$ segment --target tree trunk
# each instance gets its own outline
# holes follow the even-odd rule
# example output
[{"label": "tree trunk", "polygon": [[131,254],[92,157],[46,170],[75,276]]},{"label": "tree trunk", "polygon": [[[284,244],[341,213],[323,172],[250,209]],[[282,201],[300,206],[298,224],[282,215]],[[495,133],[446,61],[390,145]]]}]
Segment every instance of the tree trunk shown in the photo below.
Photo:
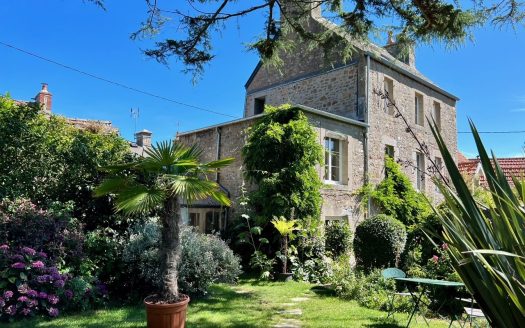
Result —
[{"label": "tree trunk", "polygon": [[162,224],[160,252],[161,260],[161,269],[162,279],[161,296],[163,301],[168,302],[177,301],[179,297],[178,286],[178,266],[180,258],[180,226],[179,203],[177,197],[172,196],[167,199],[164,205],[164,209],[161,218]]}]

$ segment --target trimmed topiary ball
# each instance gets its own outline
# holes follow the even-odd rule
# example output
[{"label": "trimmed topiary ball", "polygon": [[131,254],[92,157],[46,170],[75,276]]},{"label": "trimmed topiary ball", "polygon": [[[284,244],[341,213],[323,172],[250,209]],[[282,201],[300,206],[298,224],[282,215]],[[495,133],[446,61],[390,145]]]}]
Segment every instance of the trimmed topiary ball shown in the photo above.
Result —
[{"label": "trimmed topiary ball", "polygon": [[389,216],[382,214],[367,219],[357,226],[354,241],[354,248],[357,265],[367,269],[397,266],[400,256],[404,249],[406,241],[407,235],[405,226],[399,221]]},{"label": "trimmed topiary ball", "polygon": [[343,222],[335,221],[325,226],[325,241],[326,249],[334,259],[344,254],[346,254],[351,250],[352,246],[352,233],[350,228],[348,224]]}]

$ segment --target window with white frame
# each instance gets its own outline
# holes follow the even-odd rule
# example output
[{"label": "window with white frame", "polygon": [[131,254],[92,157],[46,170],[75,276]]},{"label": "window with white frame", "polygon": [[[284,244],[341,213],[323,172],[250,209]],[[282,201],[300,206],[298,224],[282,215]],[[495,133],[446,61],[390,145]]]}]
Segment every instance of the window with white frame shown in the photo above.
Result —
[{"label": "window with white frame", "polygon": [[327,182],[338,183],[342,181],[342,152],[343,140],[338,139],[329,137],[325,137],[324,142],[325,140],[325,161],[324,180]]},{"label": "window with white frame", "polygon": [[416,189],[419,191],[424,191],[425,187],[425,159],[423,154],[417,151],[416,156]]},{"label": "window with white frame", "polygon": [[387,97],[389,98],[385,98],[385,110],[389,115],[393,115],[395,114],[395,110],[393,106],[390,106],[390,103],[393,102],[394,98],[394,84],[393,80],[387,77],[384,77],[384,92]]},{"label": "window with white frame", "polygon": [[423,126],[424,124],[424,110],[423,99],[423,95],[416,93],[415,96],[415,104],[414,108],[415,116],[415,123],[418,125]]},{"label": "window with white frame", "polygon": [[433,111],[432,115],[433,119],[435,122],[438,129],[439,130],[441,130],[441,106],[439,102],[435,101],[434,100],[433,107]]}]

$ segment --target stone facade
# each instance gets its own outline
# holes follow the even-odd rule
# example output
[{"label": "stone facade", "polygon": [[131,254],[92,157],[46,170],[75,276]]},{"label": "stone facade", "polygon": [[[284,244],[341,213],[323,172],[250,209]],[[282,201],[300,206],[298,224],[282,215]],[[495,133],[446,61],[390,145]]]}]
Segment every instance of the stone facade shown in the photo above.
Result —
[{"label": "stone facade", "polygon": [[[283,66],[279,68],[258,65],[246,84],[244,119],[218,126],[181,134],[178,139],[189,144],[198,143],[204,150],[206,160],[228,157],[236,157],[236,162],[219,174],[219,182],[230,191],[233,203],[231,215],[235,212],[242,182],[242,169],[241,150],[246,138],[246,130],[260,114],[261,104],[277,106],[289,103],[303,108],[318,134],[320,143],[324,145],[327,140],[335,140],[342,149],[341,176],[338,182],[328,181],[321,190],[323,197],[322,220],[346,220],[354,227],[363,216],[354,192],[368,180],[374,184],[380,182],[384,175],[385,148],[392,150],[396,160],[405,164],[404,171],[418,188],[436,202],[442,198],[429,178],[421,179],[422,174],[418,174],[418,144],[406,131],[407,127],[374,91],[385,91],[385,77],[392,87],[391,97],[421,141],[429,147],[433,159],[441,157],[425,117],[438,117],[442,134],[452,154],[457,153],[456,104],[458,98],[443,90],[429,80],[415,68],[415,56],[404,62],[392,56],[393,45],[390,43],[387,49],[371,44],[356,43],[354,52],[350,61],[335,60],[327,61],[320,49],[308,50],[299,43],[292,53],[282,53]],[[333,24],[322,18],[317,10],[307,21],[307,27],[315,31],[333,28]],[[426,170],[430,163],[426,159],[419,161],[420,172]],[[348,36],[341,34],[341,42],[353,42]],[[324,168],[319,167],[319,175],[324,179]],[[419,119],[416,123],[416,105]],[[291,34],[287,36],[293,40],[295,36]],[[433,114],[436,105],[438,115]]]}]

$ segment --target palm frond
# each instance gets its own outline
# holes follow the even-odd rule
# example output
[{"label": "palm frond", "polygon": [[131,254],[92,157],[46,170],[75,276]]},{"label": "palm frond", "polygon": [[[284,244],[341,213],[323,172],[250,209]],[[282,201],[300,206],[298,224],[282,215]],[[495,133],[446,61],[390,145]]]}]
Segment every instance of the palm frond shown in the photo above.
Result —
[{"label": "palm frond", "polygon": [[121,211],[127,214],[146,214],[150,212],[160,205],[162,205],[166,197],[165,191],[155,188],[149,188],[143,185],[137,184],[122,191],[117,195],[116,202],[116,207],[117,211]]},{"label": "palm frond", "polygon": [[229,205],[230,202],[226,195],[221,195],[220,187],[216,182],[208,180],[204,180],[196,176],[191,176],[169,175],[170,181],[169,188],[172,195],[176,195],[181,197],[190,203],[197,200],[201,200],[206,198],[211,197],[223,205]]},{"label": "palm frond", "polygon": [[134,180],[130,177],[114,176],[116,177],[111,177],[106,179],[98,186],[94,190],[94,196],[98,197],[110,194],[118,193],[123,190],[127,189],[130,186],[134,184]]}]

